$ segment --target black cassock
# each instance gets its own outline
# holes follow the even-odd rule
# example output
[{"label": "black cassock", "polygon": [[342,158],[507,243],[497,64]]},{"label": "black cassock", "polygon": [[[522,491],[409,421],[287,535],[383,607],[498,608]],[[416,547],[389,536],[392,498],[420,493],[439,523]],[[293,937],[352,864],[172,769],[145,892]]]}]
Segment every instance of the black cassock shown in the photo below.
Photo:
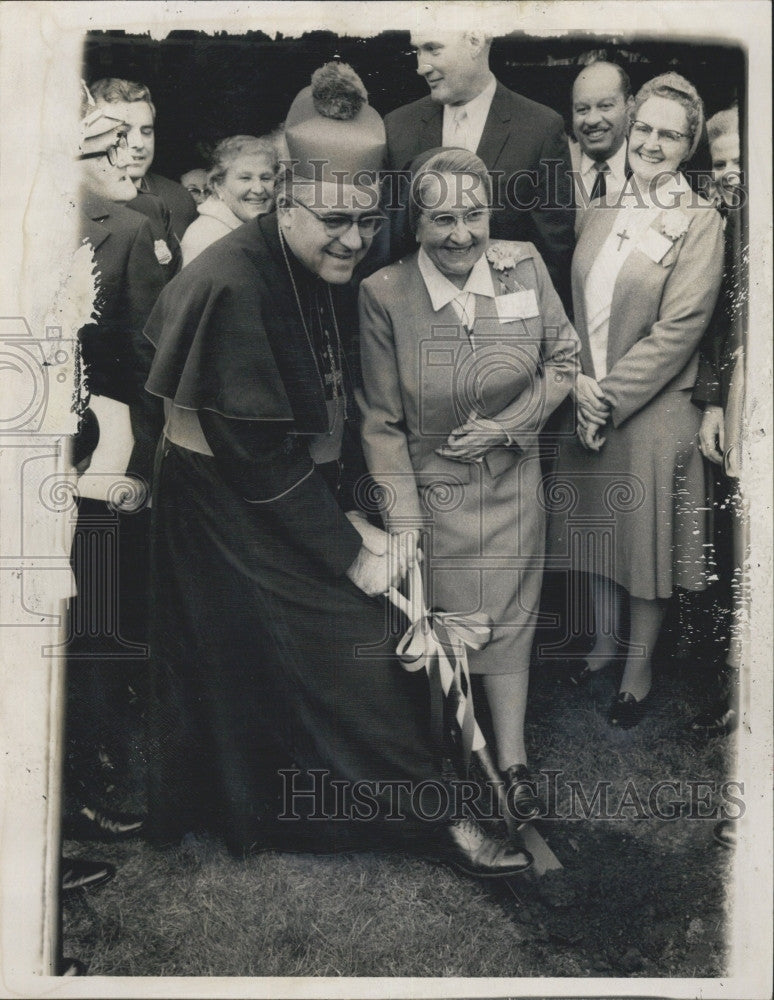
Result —
[{"label": "black cassock", "polygon": [[[158,349],[147,388],[174,403],[171,438],[165,438],[158,457],[153,500],[152,674],[149,817],[151,837],[165,843],[201,826],[219,831],[235,851],[296,835],[295,827],[272,822],[280,810],[278,767],[326,768],[334,780],[419,783],[440,776],[428,729],[428,696],[425,675],[406,673],[397,660],[384,599],[369,599],[344,576],[360,548],[360,536],[346,517],[363,471],[352,386],[358,377],[354,288],[325,285],[293,261],[293,273],[306,324],[304,328],[278,233],[276,215],[245,224],[209,248],[175,278],[160,297],[145,332]],[[340,460],[314,465],[308,441],[329,429],[328,398],[333,394],[336,327],[340,333],[347,414]],[[408,817],[403,829],[419,827],[408,796],[391,788],[376,797],[382,818],[391,805]],[[297,800],[295,812],[311,812],[315,803]],[[310,787],[309,775],[295,777],[295,788]],[[334,347],[324,357],[324,329]],[[370,804],[359,811],[364,818],[374,810]]]}]

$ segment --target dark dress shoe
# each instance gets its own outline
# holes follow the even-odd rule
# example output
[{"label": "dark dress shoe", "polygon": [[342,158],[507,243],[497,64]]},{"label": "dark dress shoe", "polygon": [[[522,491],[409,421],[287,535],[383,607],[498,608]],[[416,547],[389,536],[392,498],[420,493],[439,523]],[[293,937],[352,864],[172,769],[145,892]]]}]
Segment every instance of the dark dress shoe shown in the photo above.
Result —
[{"label": "dark dress shoe", "polygon": [[67,957],[62,957],[58,962],[56,975],[61,976],[83,976],[87,974],[88,966],[79,959]]},{"label": "dark dress shoe", "polygon": [[145,821],[144,817],[132,814],[109,812],[85,806],[75,816],[67,817],[63,823],[63,836],[67,839],[112,841],[128,839],[137,836],[142,832]]},{"label": "dark dress shoe", "polygon": [[80,888],[94,888],[105,884],[115,876],[116,870],[114,866],[108,863],[91,861],[83,859],[71,859],[63,858],[61,864],[62,891],[70,891]]},{"label": "dark dress shoe", "polygon": [[608,716],[608,720],[611,725],[626,729],[636,726],[644,716],[646,709],[645,704],[647,696],[639,701],[629,692],[620,692],[611,706]]},{"label": "dark dress shoe", "polygon": [[698,715],[690,722],[690,731],[709,738],[727,736],[734,732],[738,725],[738,712],[724,699]]},{"label": "dark dress shoe", "polygon": [[526,765],[522,764],[510,766],[506,771],[506,803],[509,814],[515,821],[517,830],[521,829],[540,815],[544,808],[541,799],[537,796],[535,783]]},{"label": "dark dress shoe", "polygon": [[530,868],[534,860],[527,851],[515,849],[507,844],[487,835],[474,819],[466,819],[448,824],[442,832],[440,850],[431,852],[432,858],[452,865],[466,874],[476,877],[487,878],[507,877],[519,874]]},{"label": "dark dress shoe", "polygon": [[725,819],[718,822],[713,829],[713,837],[717,843],[726,848],[733,849],[737,846],[737,842],[738,838],[736,820]]}]

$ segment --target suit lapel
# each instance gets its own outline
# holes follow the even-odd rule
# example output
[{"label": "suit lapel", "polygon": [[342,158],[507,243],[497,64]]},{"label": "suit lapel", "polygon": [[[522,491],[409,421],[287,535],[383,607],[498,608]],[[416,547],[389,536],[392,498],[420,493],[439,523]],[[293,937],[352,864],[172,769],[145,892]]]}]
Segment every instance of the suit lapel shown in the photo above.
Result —
[{"label": "suit lapel", "polygon": [[513,126],[512,115],[508,100],[508,91],[498,82],[479,144],[477,154],[490,171],[494,168]]},{"label": "suit lapel", "polygon": [[102,221],[86,218],[82,220],[81,233],[82,238],[87,238],[93,253],[107,240],[110,235],[110,229]]},{"label": "suit lapel", "polygon": [[88,239],[94,252],[109,237],[111,232],[109,222],[111,215],[112,203],[105,199],[101,198],[86,189],[81,191],[81,237]]},{"label": "suit lapel", "polygon": [[[415,156],[425,150],[440,147],[442,143],[443,117],[443,105],[431,100],[422,112],[416,138],[415,149]],[[409,166],[405,163],[404,167]]]}]

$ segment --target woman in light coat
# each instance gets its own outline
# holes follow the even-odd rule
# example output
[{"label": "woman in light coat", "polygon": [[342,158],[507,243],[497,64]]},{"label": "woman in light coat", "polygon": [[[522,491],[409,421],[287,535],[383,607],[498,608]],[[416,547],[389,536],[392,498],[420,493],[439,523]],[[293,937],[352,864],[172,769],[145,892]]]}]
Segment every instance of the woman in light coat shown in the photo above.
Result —
[{"label": "woman in light coat", "polygon": [[208,184],[212,193],[197,209],[198,217],[187,229],[181,242],[184,266],[214,242],[244,223],[260,215],[269,214],[274,208],[274,187],[279,165],[275,146],[269,139],[239,135],[222,140],[213,151],[211,168],[208,174]]},{"label": "woman in light coat", "polygon": [[676,586],[696,591],[706,588],[709,544],[703,463],[696,443],[701,415],[690,399],[697,373],[699,345],[713,310],[722,275],[723,245],[721,218],[713,206],[692,191],[680,169],[696,149],[703,128],[703,104],[693,85],[676,73],[667,73],[646,83],[636,95],[628,151],[633,178],[617,206],[593,205],[583,218],[572,271],[574,314],[581,345],[582,372],[576,385],[577,437],[567,436],[562,441],[557,472],[547,493],[552,503],[548,545],[553,567],[586,571],[594,606],[595,643],[585,665],[574,675],[577,683],[614,661],[621,648],[621,607],[628,595],[630,632],[620,689],[608,715],[611,724],[629,727],[641,721],[651,684],[651,660],[667,600]]},{"label": "woman in light coat", "polygon": [[481,674],[492,716],[499,766],[506,778],[509,806],[523,822],[535,817],[540,807],[527,767],[524,727],[530,653],[538,611],[544,560],[544,528],[538,436],[548,416],[569,392],[575,375],[578,342],[540,256],[532,243],[504,242],[489,245],[491,186],[484,162],[467,150],[445,149],[428,157],[413,177],[408,215],[420,249],[415,254],[375,273],[362,283],[360,297],[363,439],[366,462],[384,497],[382,513],[389,532],[414,531],[421,537],[429,590],[428,605],[460,613],[486,612],[494,622],[493,636],[486,649],[470,652],[470,672]]}]

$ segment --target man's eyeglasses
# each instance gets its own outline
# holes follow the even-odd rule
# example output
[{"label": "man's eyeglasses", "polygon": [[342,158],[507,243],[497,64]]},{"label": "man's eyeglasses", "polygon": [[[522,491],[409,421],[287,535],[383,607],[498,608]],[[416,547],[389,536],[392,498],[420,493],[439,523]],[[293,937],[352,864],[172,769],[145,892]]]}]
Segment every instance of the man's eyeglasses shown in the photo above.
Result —
[{"label": "man's eyeglasses", "polygon": [[460,220],[467,229],[478,229],[486,224],[490,216],[490,208],[476,208],[459,214],[445,213],[426,216],[431,224],[439,233],[451,233]]},{"label": "man's eyeglasses", "polygon": [[378,214],[364,215],[356,218],[342,213],[333,213],[322,215],[312,209],[301,201],[294,199],[289,199],[293,205],[303,207],[322,223],[327,234],[333,238],[340,238],[350,231],[353,226],[357,226],[360,236],[366,238],[371,237],[377,233],[386,221],[385,216]]},{"label": "man's eyeglasses", "polygon": [[127,133],[119,135],[115,143],[106,149],[99,151],[82,153],[76,158],[79,160],[94,159],[103,157],[107,157],[108,161],[111,166],[117,165],[119,156],[119,150],[124,150],[128,148]]},{"label": "man's eyeglasses", "polygon": [[648,139],[655,132],[658,142],[677,143],[684,139],[690,139],[689,135],[674,130],[662,129],[657,129],[641,121],[633,121],[631,128],[631,135],[636,136],[644,140]]}]

